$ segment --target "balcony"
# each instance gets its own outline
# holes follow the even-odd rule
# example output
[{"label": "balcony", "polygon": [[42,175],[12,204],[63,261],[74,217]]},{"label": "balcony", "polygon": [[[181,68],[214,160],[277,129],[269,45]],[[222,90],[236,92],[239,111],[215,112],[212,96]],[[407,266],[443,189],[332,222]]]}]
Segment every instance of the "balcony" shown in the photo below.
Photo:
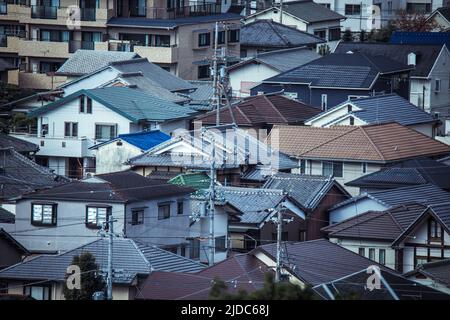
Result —
[{"label": "balcony", "polygon": [[32,5],[31,8],[31,18],[36,19],[57,19],[57,11],[58,7],[54,6],[42,6]]},{"label": "balcony", "polygon": [[69,58],[69,42],[42,41],[19,39],[18,52],[19,56],[38,57],[61,58]]},{"label": "balcony", "polygon": [[96,9],[94,8],[80,8],[80,20],[83,21],[96,21]]},{"label": "balcony", "polygon": [[212,15],[221,13],[221,5],[214,3],[207,3],[205,4],[198,4],[181,7],[175,8],[166,8],[151,7],[147,9],[147,18],[154,19],[173,19],[191,17]]},{"label": "balcony", "polygon": [[146,58],[153,63],[163,63],[167,64],[176,63],[178,60],[178,47],[174,46],[166,47],[160,47],[138,46],[133,46],[133,52],[134,52],[143,58]]},{"label": "balcony", "polygon": [[94,157],[94,152],[88,149],[95,144],[95,140],[84,137],[74,138],[70,137],[39,137],[35,134],[19,133],[10,133],[11,136],[39,145],[39,150],[37,155],[44,156],[51,156],[78,157],[76,158],[85,157]]},{"label": "balcony", "polygon": [[19,37],[15,36],[5,35],[0,35],[0,52],[3,53],[18,53],[18,47]]},{"label": "balcony", "polygon": [[83,41],[78,41],[74,40],[69,42],[69,53],[73,53],[80,49],[87,50],[95,50],[100,51],[98,50],[103,50],[107,51],[108,49],[108,42],[103,42]]},{"label": "balcony", "polygon": [[61,76],[55,76],[50,74],[40,73],[35,73],[20,71],[18,74],[18,83],[22,89],[27,89],[46,90],[50,90],[54,89],[60,85],[64,84],[68,78]]}]

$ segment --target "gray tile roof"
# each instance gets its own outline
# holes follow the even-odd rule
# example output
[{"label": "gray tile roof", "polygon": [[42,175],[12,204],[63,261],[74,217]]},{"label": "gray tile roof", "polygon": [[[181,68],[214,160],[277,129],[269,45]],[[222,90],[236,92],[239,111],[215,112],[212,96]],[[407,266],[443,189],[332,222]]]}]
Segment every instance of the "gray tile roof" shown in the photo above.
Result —
[{"label": "gray tile roof", "polygon": [[322,5],[316,3],[311,0],[301,0],[297,1],[284,2],[283,6],[283,10],[288,13],[308,23],[312,23],[326,21],[339,20],[346,19],[346,17],[337,13],[337,12],[331,10]]},{"label": "gray tile roof", "polygon": [[9,149],[0,149],[0,156],[2,160],[3,171],[0,177],[0,184],[2,186],[0,193],[0,199],[13,199],[30,192],[55,186],[68,181],[68,179],[57,175],[47,168],[39,165],[12,149],[8,148]]},{"label": "gray tile roof", "polygon": [[[94,255],[100,270],[106,270],[108,258],[108,239],[101,238],[90,243],[58,255],[40,255],[27,261],[17,264],[5,269],[0,272],[0,279],[40,280],[55,281],[59,282],[64,280],[67,267],[71,264],[73,257],[87,251]],[[113,283],[122,284],[130,284],[137,275],[145,276],[150,273],[150,265],[148,260],[147,260],[132,239],[115,238],[113,242],[113,267],[115,271],[113,278]]]},{"label": "gray tile roof", "polygon": [[256,20],[253,22],[243,25],[241,29],[240,42],[241,46],[250,47],[282,48],[287,48],[298,47],[317,44],[325,42],[321,38],[300,30],[294,27],[287,26],[271,20]]},{"label": "gray tile roof", "polygon": [[134,27],[141,27],[171,29],[175,28],[179,26],[188,25],[194,25],[202,23],[209,23],[217,21],[235,20],[239,20],[243,17],[238,14],[232,13],[224,13],[220,14],[215,14],[203,16],[196,16],[184,18],[172,19],[158,19],[138,18],[134,17],[130,18],[124,18],[120,17],[112,18],[107,22],[107,26],[111,27],[115,26]]},{"label": "gray tile roof", "polygon": [[371,43],[367,42],[363,43],[357,42],[340,42],[334,52],[343,54],[350,51],[355,52],[359,52],[371,55],[379,55],[384,56],[404,64],[408,64],[408,56],[411,52],[416,54],[416,66],[411,72],[411,77],[428,77],[444,45],[434,45],[422,44],[418,45],[410,44]]},{"label": "gray tile roof", "polygon": [[62,75],[75,76],[79,76],[88,74],[108,65],[113,62],[133,59],[140,56],[132,52],[105,51],[89,50],[78,50],[57,70],[57,74]]},{"label": "gray tile roof", "polygon": [[[394,121],[404,126],[428,123],[436,123],[438,120],[430,114],[420,109],[402,97],[394,93],[391,94],[381,95],[356,99],[350,101],[346,101],[321,114],[328,113],[343,106],[348,104],[350,102],[361,110],[354,110],[342,116],[340,119],[350,116],[353,116],[362,120],[367,124],[372,124],[390,122]],[[308,120],[313,120],[321,115],[319,115]]]},{"label": "gray tile roof", "polygon": [[[377,263],[359,255],[336,244],[334,244],[325,239],[320,239],[316,240],[303,242],[284,242],[282,246],[284,250],[282,257],[283,264],[291,269],[293,274],[306,283],[313,286],[335,280],[366,268],[372,265],[377,265]],[[255,251],[260,250],[275,259],[276,255],[276,243],[259,246]],[[379,266],[383,270],[389,270],[385,266]]]},{"label": "gray tile roof", "polygon": [[431,205],[430,207],[432,210],[439,218],[447,228],[447,230],[450,230],[450,201],[445,202],[447,203],[440,203]]},{"label": "gray tile roof", "polygon": [[405,276],[408,276],[416,274],[422,274],[430,278],[439,283],[443,284],[448,287],[450,287],[450,259],[446,259],[438,261],[431,262],[420,265],[416,269],[405,274]]},{"label": "gray tile roof", "polygon": [[207,105],[209,106],[211,102],[211,100],[213,96],[214,89],[211,81],[202,81],[196,80],[198,81],[189,81],[189,83],[196,87],[195,91],[192,92],[188,94],[189,98],[192,99],[191,104]]},{"label": "gray tile roof", "polygon": [[435,160],[423,158],[425,159],[415,159],[405,161],[388,168],[368,174],[346,183],[346,185],[367,188],[380,188],[387,189],[396,188],[401,186],[416,185],[431,183],[445,190],[450,190],[450,166],[444,164]]},{"label": "gray tile roof", "polygon": [[346,194],[348,193],[341,187],[338,184],[332,177],[282,173],[278,173],[268,178],[268,179],[262,188],[275,189],[280,189],[285,191],[299,203],[306,208],[313,210],[317,207],[323,198],[333,186],[338,186]]},{"label": "gray tile roof", "polygon": [[370,89],[377,78],[379,74],[397,72],[411,69],[411,67],[385,57],[379,56],[371,56],[359,53],[352,54],[330,54],[301,66],[290,70],[265,80],[262,82],[275,83],[290,83],[309,84],[313,87],[348,88],[353,88]]},{"label": "gray tile roof", "polygon": [[151,267],[152,271],[180,272],[194,273],[203,270],[206,266],[198,262],[181,256],[155,246],[146,245],[139,241],[137,241],[138,248],[140,249],[145,257],[148,261]]},{"label": "gray tile roof", "polygon": [[196,112],[187,106],[182,106],[146,93],[140,90],[127,87],[105,87],[78,91],[54,102],[34,110],[30,114],[30,116],[38,116],[47,112],[53,110],[82,95],[88,96],[128,119],[132,122],[137,122],[141,120],[152,121],[168,121],[176,119],[180,119],[190,117]]},{"label": "gray tile roof", "polygon": [[8,148],[12,148],[16,151],[20,153],[27,153],[36,152],[39,150],[39,146],[33,143],[14,137],[8,135],[3,133],[0,133],[0,149]]},{"label": "gray tile roof", "polygon": [[431,184],[425,184],[423,185],[413,186],[379,191],[365,192],[359,195],[339,203],[332,207],[330,210],[336,209],[359,200],[359,199],[370,198],[388,207],[394,207],[405,203],[416,202],[427,205],[430,205],[450,202],[450,193],[447,192]]}]

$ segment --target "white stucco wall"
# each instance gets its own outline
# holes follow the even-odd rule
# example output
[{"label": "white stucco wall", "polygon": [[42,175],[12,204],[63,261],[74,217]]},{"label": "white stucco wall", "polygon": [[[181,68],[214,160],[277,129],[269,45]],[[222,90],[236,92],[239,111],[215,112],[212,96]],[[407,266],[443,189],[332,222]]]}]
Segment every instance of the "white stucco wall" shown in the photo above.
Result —
[{"label": "white stucco wall", "polygon": [[[123,164],[131,158],[142,154],[142,151],[138,148],[132,145],[121,139],[118,139],[117,141],[98,147],[96,154],[96,174],[108,173],[113,172],[122,171],[128,169],[130,166]],[[117,143],[121,141],[121,145]]]},{"label": "white stucco wall", "polygon": [[373,200],[368,198],[364,198],[355,202],[350,203],[346,205],[330,211],[330,224],[336,223],[355,216],[362,213],[369,211],[380,211],[387,210],[389,207],[383,205]]},{"label": "white stucco wall", "polygon": [[[242,83],[253,83],[253,87],[266,79],[274,76],[280,73],[279,72],[263,64],[250,63],[241,67],[234,69],[229,72],[229,77],[232,90],[233,96],[238,97],[246,97],[251,94],[248,92],[242,92]],[[244,88],[248,90],[248,85]]]}]

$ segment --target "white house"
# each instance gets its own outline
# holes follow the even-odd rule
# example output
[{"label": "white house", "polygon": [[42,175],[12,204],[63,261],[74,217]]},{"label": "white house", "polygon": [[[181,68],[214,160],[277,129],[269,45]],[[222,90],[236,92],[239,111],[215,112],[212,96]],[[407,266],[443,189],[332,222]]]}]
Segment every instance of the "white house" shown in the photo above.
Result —
[{"label": "white house", "polygon": [[428,18],[428,20],[435,21],[433,22],[437,24],[439,30],[435,30],[438,31],[450,31],[450,1],[448,1],[448,6],[444,7],[441,7],[433,11]]},{"label": "white house", "polygon": [[37,155],[37,162],[51,168],[58,174],[76,178],[82,177],[91,172],[95,172],[95,151],[89,148],[98,143],[115,138],[119,134],[125,134],[137,132],[148,129],[159,129],[170,134],[174,130],[178,128],[187,128],[193,110],[186,106],[181,106],[177,104],[154,97],[139,90],[126,87],[110,87],[98,89],[81,90],[31,112],[28,116],[37,118],[37,134],[13,134],[17,137],[39,145],[40,149]]},{"label": "white house", "polygon": [[349,100],[321,113],[305,122],[305,124],[315,127],[328,127],[340,125],[365,125],[375,123],[394,121],[402,125],[407,126],[430,137],[434,137],[436,128],[439,124],[438,119],[427,113],[411,103],[407,100],[395,94],[389,94],[369,97],[354,98],[350,97]]}]

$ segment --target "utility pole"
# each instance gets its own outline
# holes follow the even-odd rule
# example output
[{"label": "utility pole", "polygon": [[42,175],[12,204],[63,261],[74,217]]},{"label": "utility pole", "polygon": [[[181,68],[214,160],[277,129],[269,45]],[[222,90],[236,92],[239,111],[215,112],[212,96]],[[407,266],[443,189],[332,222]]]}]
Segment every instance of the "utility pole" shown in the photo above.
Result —
[{"label": "utility pole", "polygon": [[279,209],[277,215],[277,244],[276,265],[276,275],[275,280],[276,282],[280,282],[281,278],[281,250],[282,230],[282,222],[283,224],[282,217],[282,213],[281,209]]},{"label": "utility pole", "polygon": [[112,215],[111,213],[107,213],[107,217],[106,222],[107,226],[108,242],[108,255],[107,276],[107,300],[112,300],[112,286],[113,280],[112,282],[113,272],[113,220]]},{"label": "utility pole", "polygon": [[218,84],[219,80],[218,67],[218,36],[219,32],[218,29],[219,25],[217,21],[215,24],[214,51],[213,60],[213,89],[214,87],[213,96],[213,107],[215,104],[216,108],[216,126],[220,126],[219,108],[220,110],[220,97]]},{"label": "utility pole", "polygon": [[280,24],[284,23],[282,22],[283,18],[283,0],[280,0],[280,11],[279,20]]}]

